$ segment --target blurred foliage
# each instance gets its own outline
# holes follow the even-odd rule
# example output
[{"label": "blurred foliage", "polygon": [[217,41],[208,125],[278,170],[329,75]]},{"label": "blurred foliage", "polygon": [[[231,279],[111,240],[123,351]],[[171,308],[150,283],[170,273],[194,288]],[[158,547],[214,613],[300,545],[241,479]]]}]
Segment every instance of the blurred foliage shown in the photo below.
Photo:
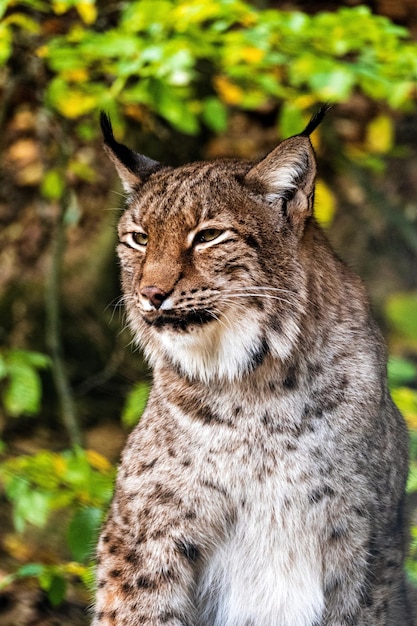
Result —
[{"label": "blurred foliage", "polygon": [[[310,16],[299,11],[259,10],[242,0],[214,0],[208,3],[197,0],[140,0],[124,3],[109,2],[99,10],[94,1],[61,0],[49,3],[38,0],[9,1],[2,0],[0,10],[4,16],[1,27],[0,60],[5,64],[12,53],[15,31],[25,34],[25,44],[49,72],[45,95],[46,106],[67,118],[79,121],[78,130],[85,135],[94,132],[91,120],[82,117],[104,108],[117,120],[125,113],[142,122],[149,113],[157,114],[182,132],[198,133],[202,123],[218,133],[226,129],[229,108],[258,109],[278,100],[283,102],[279,120],[280,133],[285,136],[296,133],[303,127],[305,111],[320,101],[344,102],[358,89],[375,100],[382,100],[394,108],[410,109],[417,73],[417,45],[409,40],[407,30],[395,25],[385,17],[373,15],[367,7],[343,8]],[[72,10],[77,10],[66,23],[52,19]]]},{"label": "blurred foliage", "polygon": [[0,589],[17,579],[26,577],[37,578],[42,589],[46,591],[53,606],[60,603],[65,596],[67,580],[79,579],[89,589],[93,589],[94,579],[92,559],[92,551],[112,493],[115,469],[104,457],[94,450],[84,450],[80,448],[61,453],[42,451],[36,454],[21,456],[4,461],[0,466],[0,479],[3,484],[5,493],[13,505],[13,517],[15,529],[19,533],[23,533],[28,523],[40,528],[45,527],[50,517],[58,510],[65,510],[69,517],[66,530],[63,534],[73,560],[53,564],[39,563],[25,564],[0,582]]},{"label": "blurred foliage", "polygon": [[[390,326],[390,338],[395,351],[404,356],[391,356],[388,369],[392,396],[406,419],[409,428],[417,433],[417,293],[411,292],[407,293],[396,293],[389,298],[386,304],[386,318]],[[417,434],[412,450],[413,454],[410,483],[417,492]]]},{"label": "blurred foliage", "polygon": [[[390,326],[390,337],[396,352],[406,356],[391,356],[388,365],[388,370],[392,397],[404,416],[410,430],[411,446],[411,458],[408,485],[409,494],[417,494],[417,293],[396,293],[389,298],[386,305],[386,317]],[[407,560],[407,572],[412,583],[417,587],[417,520],[414,516],[410,536],[410,545],[409,556]]]},{"label": "blurred foliage", "polygon": [[[136,0],[131,2],[82,0],[0,0],[0,124],[15,105],[29,97],[37,139],[19,138],[5,151],[15,183],[35,197],[41,214],[47,213],[54,239],[62,238],[55,250],[52,268],[45,271],[45,282],[56,276],[50,304],[57,318],[60,314],[60,282],[68,238],[75,240],[74,229],[87,215],[78,194],[85,186],[97,189],[103,180],[95,144],[98,132],[97,113],[102,108],[111,114],[119,137],[127,133],[132,122],[169,142],[176,132],[178,151],[185,136],[223,136],[229,131],[236,112],[247,112],[273,117],[274,134],[283,137],[300,132],[315,107],[325,101],[345,104],[359,93],[375,104],[359,140],[345,134],[339,143],[331,145],[333,175],[349,161],[379,177],[387,172],[387,155],[396,155],[394,109],[403,115],[414,112],[417,77],[417,46],[406,30],[363,6],[308,15],[299,11],[261,10],[242,0]],[[93,581],[91,550],[110,499],[115,469],[100,453],[75,446],[67,452],[44,452],[7,458],[7,445],[0,469],[0,480],[12,505],[14,527],[21,537],[27,527],[46,528],[58,513],[66,514],[65,546],[68,553],[52,562],[27,562],[0,582],[2,586],[26,577],[34,577],[55,606],[64,598],[68,584],[79,580],[91,590]],[[385,306],[391,352],[389,371],[391,390],[412,431],[412,468],[409,484],[410,493],[417,492],[417,302],[415,293],[394,293]],[[53,361],[39,353],[8,346],[0,350],[0,387],[5,418],[42,415],[42,378],[66,358],[56,323],[56,355]],[[147,400],[150,384],[141,381],[130,388],[121,416],[123,426],[130,429],[138,420]],[[326,228],[335,218],[337,199],[332,185],[320,178],[317,187],[317,217]],[[385,210],[383,217],[417,251],[415,234],[403,213]],[[407,567],[411,578],[417,585],[417,525],[412,526],[412,553]],[[312,138],[319,156],[326,152],[326,140],[320,131]],[[93,379],[107,381],[115,364],[111,363]],[[89,273],[82,259],[77,269],[80,276]],[[385,207],[379,195],[375,201],[382,216]],[[93,280],[103,281],[100,265]],[[65,383],[65,367],[60,376]]]}]

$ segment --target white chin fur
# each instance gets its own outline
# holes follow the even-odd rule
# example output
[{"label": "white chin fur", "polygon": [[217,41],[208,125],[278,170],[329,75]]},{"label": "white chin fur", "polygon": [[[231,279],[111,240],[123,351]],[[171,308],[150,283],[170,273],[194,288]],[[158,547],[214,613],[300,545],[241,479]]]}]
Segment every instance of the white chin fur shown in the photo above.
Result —
[{"label": "white chin fur", "polygon": [[[185,333],[179,333],[173,330],[163,329],[156,331],[154,336],[164,357],[168,359],[188,377],[208,382],[216,378],[232,380],[241,377],[251,366],[253,357],[260,349],[262,345],[262,334],[261,327],[255,312],[249,311],[243,315],[231,311],[219,319]],[[143,346],[145,355],[154,367],[159,361],[158,350],[154,346]]]}]

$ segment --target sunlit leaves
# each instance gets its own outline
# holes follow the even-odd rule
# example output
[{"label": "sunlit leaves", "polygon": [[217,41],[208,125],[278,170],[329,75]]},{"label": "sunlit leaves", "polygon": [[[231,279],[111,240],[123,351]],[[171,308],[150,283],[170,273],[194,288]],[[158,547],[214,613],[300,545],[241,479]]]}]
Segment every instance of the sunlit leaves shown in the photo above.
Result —
[{"label": "sunlit leaves", "polygon": [[21,532],[27,523],[42,527],[51,513],[61,508],[74,507],[77,511],[78,507],[103,508],[109,501],[113,489],[114,468],[103,458],[101,464],[97,465],[97,457],[102,456],[95,452],[92,457],[89,451],[79,449],[58,454],[46,450],[33,455],[25,455],[3,462],[0,467],[0,475],[8,498],[12,501],[15,526]]},{"label": "sunlit leaves", "polygon": [[52,7],[54,12],[59,15],[67,12],[71,8],[75,8],[83,21],[87,25],[93,24],[97,17],[97,9],[95,5],[95,0],[52,0]]},{"label": "sunlit leaves", "polygon": [[[37,39],[36,52],[52,73],[46,100],[50,107],[69,119],[77,120],[99,108],[128,110],[131,106],[142,105],[151,114],[157,115],[182,132],[196,135],[202,122],[218,133],[225,129],[228,108],[257,109],[278,101],[289,103],[303,114],[302,96],[309,96],[311,105],[328,100],[339,102],[346,100],[356,88],[375,99],[387,102],[393,107],[410,107],[417,76],[417,44],[407,39],[407,30],[394,25],[386,18],[372,14],[367,7],[341,8],[337,11],[310,15],[295,11],[258,10],[248,3],[236,0],[138,0],[121,4],[107,28],[95,29],[97,8],[93,0],[56,0],[48,10],[61,15],[74,6],[80,17],[66,33]],[[0,62],[6,60],[10,52],[11,26],[7,26],[0,47]],[[280,129],[282,136],[290,126],[288,110],[280,117]],[[30,33],[29,25],[22,22],[18,27]],[[7,18],[17,20],[18,8]]]},{"label": "sunlit leaves", "polygon": [[64,599],[68,580],[75,577],[80,578],[87,587],[93,588],[94,575],[89,560],[112,493],[115,469],[102,455],[92,450],[77,449],[61,453],[42,451],[33,455],[27,455],[4,461],[0,466],[0,477],[5,493],[12,504],[14,526],[21,534],[28,523],[43,528],[56,510],[63,509],[71,513],[66,532],[67,544],[72,556],[77,562],[66,562],[55,565],[39,563],[30,563],[22,567],[3,581],[3,585],[10,584],[14,580],[25,577],[33,577],[37,579],[41,588],[45,590],[51,603],[57,606]]},{"label": "sunlit leaves", "polygon": [[45,591],[51,604],[56,607],[64,600],[67,588],[67,581],[75,578],[81,579],[90,591],[93,589],[94,579],[93,568],[91,564],[85,565],[73,562],[52,565],[39,563],[29,563],[22,566],[13,574],[3,577],[0,583],[0,590],[17,580],[27,578],[32,578],[37,579],[40,588]]}]

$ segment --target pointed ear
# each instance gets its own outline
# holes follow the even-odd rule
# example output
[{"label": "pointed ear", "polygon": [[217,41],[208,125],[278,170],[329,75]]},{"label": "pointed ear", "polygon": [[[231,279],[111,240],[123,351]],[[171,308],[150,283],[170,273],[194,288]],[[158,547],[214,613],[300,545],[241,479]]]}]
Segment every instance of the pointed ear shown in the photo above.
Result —
[{"label": "pointed ear", "polygon": [[152,173],[163,167],[160,163],[137,153],[115,140],[110,119],[103,111],[100,115],[100,123],[104,140],[104,149],[115,166],[124,188],[129,193],[141,186]]},{"label": "pointed ear", "polygon": [[245,178],[247,184],[263,196],[269,204],[275,204],[280,206],[285,215],[294,226],[302,226],[307,218],[312,215],[313,209],[314,185],[316,173],[316,163],[313,149],[308,136],[298,135],[284,141],[249,171]]}]

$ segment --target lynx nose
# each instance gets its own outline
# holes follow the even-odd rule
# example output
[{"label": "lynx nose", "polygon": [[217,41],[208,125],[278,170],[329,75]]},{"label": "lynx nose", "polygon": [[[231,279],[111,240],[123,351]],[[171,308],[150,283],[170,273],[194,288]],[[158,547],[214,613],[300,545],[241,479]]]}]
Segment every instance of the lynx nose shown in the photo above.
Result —
[{"label": "lynx nose", "polygon": [[165,299],[167,295],[164,291],[159,288],[155,286],[147,286],[140,289],[140,294],[146,299],[153,305],[155,309],[159,309]]}]

